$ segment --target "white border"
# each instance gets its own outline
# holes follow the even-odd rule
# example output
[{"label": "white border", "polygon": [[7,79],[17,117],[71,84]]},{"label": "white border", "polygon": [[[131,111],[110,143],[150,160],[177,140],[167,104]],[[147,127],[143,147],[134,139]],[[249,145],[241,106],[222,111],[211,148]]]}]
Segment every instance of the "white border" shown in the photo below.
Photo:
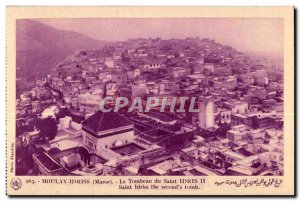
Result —
[{"label": "white border", "polygon": [[[142,2],[139,0],[112,0],[108,1],[102,0],[88,0],[90,1],[82,0],[71,1],[69,0],[50,0],[46,1],[38,0],[40,1],[30,0],[2,0],[0,3],[0,64],[0,117],[1,126],[0,131],[1,132],[0,143],[1,148],[0,153],[0,196],[0,200],[10,200],[5,194],[5,125],[5,65],[5,15],[5,7],[8,5],[58,5],[56,6],[69,5],[74,6],[87,5],[91,6],[96,5],[139,5],[143,6],[152,5],[171,5],[176,6],[187,5],[216,6],[272,6],[293,5],[299,8],[300,6],[300,1],[294,0],[274,0],[272,1],[254,0],[249,1],[231,0],[224,1],[220,0],[199,1],[191,0],[174,0],[170,1],[164,0],[145,0]],[[248,200],[261,200],[264,198],[252,198]],[[299,95],[299,82],[297,81],[298,88],[297,92]],[[52,199],[50,198],[36,198],[45,200]],[[297,71],[297,78],[300,75],[299,70]],[[215,198],[212,200],[218,200],[223,198]],[[157,201],[164,198],[155,198]],[[299,117],[296,125],[300,123]],[[66,198],[60,198],[56,200],[63,200]],[[297,58],[299,58],[299,52],[297,52]],[[109,198],[101,198],[101,200],[105,200]],[[298,187],[297,192],[299,192],[299,184]],[[297,144],[299,144],[299,135],[298,140]],[[84,198],[76,200],[84,200]],[[296,21],[298,26],[299,21]],[[24,199],[30,199],[29,197]],[[113,200],[118,198],[113,198]],[[299,171],[299,165],[298,168]]]}]

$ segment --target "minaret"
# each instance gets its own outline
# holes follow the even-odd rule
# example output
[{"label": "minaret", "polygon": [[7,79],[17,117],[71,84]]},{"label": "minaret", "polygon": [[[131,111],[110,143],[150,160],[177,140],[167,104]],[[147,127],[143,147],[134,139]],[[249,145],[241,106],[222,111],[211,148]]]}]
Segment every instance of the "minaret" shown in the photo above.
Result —
[{"label": "minaret", "polygon": [[199,110],[200,108],[199,115],[199,127],[203,129],[206,129],[214,126],[215,125],[214,116],[214,100],[212,96],[210,96],[206,89],[205,92],[201,95],[199,97]]}]

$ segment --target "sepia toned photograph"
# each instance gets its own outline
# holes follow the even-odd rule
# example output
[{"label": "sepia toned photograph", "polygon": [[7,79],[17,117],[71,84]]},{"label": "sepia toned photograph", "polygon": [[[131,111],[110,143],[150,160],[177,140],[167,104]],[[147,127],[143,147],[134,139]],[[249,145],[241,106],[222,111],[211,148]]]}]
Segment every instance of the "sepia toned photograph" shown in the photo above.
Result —
[{"label": "sepia toned photograph", "polygon": [[[62,185],[102,185],[115,186],[119,193],[141,191],[135,194],[152,194],[156,184],[159,191],[187,190],[201,196],[201,187],[210,183],[212,192],[217,186],[272,187],[271,195],[285,182],[284,178],[293,173],[293,157],[292,151],[287,152],[286,142],[293,150],[293,116],[284,104],[294,105],[293,92],[286,96],[294,82],[287,83],[286,71],[293,78],[293,68],[292,60],[284,55],[292,49],[286,49],[286,19],[280,16],[230,17],[209,16],[193,17],[182,16],[172,17],[107,17],[37,17],[14,18],[15,37],[14,66],[8,66],[15,74],[12,95],[8,104],[14,104],[13,111],[9,110],[15,133],[9,133],[11,140],[7,147],[14,153],[10,158],[13,177],[8,184],[14,193],[28,185]],[[294,185],[292,176],[288,185]],[[210,178],[222,179],[208,182]]]}]

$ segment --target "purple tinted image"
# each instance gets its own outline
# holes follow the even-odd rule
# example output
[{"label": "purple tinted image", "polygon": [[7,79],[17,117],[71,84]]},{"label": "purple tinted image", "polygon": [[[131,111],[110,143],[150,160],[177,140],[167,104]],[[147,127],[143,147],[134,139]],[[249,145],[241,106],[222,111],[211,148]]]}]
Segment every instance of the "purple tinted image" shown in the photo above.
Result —
[{"label": "purple tinted image", "polygon": [[91,19],[31,19],[17,20],[17,48],[16,67],[17,71],[16,148],[16,175],[23,175],[136,176],[154,175],[207,176],[221,175],[228,176],[258,176],[283,175],[284,146],[283,117],[283,19],[275,18],[210,18],[138,19],[95,18]]}]

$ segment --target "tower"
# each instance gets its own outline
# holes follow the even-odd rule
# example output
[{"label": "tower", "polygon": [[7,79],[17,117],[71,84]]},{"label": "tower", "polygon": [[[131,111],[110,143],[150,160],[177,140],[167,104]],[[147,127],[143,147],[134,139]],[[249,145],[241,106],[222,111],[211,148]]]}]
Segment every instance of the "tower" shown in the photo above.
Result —
[{"label": "tower", "polygon": [[202,95],[200,96],[199,97],[199,107],[200,111],[199,112],[199,127],[203,129],[206,129],[214,126],[215,121],[214,120],[214,101],[212,96]]}]

